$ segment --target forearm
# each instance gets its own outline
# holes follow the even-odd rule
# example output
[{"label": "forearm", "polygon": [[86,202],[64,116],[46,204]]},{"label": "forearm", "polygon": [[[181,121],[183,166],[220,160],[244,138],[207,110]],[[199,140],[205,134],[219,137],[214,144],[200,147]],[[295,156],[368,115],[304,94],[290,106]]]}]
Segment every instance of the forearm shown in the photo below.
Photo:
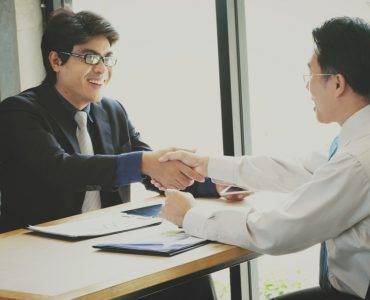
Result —
[{"label": "forearm", "polygon": [[342,156],[335,162],[331,162],[316,171],[310,181],[289,193],[265,193],[266,200],[279,200],[279,205],[271,209],[264,209],[249,205],[237,211],[227,210],[223,207],[212,213],[209,208],[205,213],[201,208],[192,208],[186,213],[183,224],[187,232],[201,237],[244,247],[258,252],[277,255],[295,252],[335,237],[359,222],[370,213],[370,207],[367,200],[369,196],[369,183],[368,176],[358,161],[349,155]]},{"label": "forearm", "polygon": [[131,152],[117,155],[117,164],[116,173],[115,186],[118,187],[129,184],[142,181],[143,177],[141,170],[142,160],[143,155],[141,151]]},{"label": "forearm", "polygon": [[86,156],[78,154],[71,155],[64,153],[44,158],[42,162],[38,162],[34,160],[24,160],[29,169],[30,176],[37,176],[42,183],[58,190],[70,189],[75,190],[109,190],[114,189],[114,184],[116,177],[117,156],[111,155],[102,155]]},{"label": "forearm", "polygon": [[210,158],[207,169],[208,175],[218,183],[230,184],[247,188],[253,191],[270,190],[268,191],[288,192],[308,181],[313,175],[297,162],[291,161],[284,161],[268,157],[245,156],[243,157],[228,157]]},{"label": "forearm", "polygon": [[45,129],[37,118],[31,114],[27,113],[18,113],[17,118],[9,113],[7,114],[1,114],[0,135],[2,139],[7,142],[1,148],[2,159],[9,164],[26,173],[29,177],[36,178],[40,183],[53,188],[57,190],[62,189],[85,190],[98,189],[110,189],[114,184],[116,168],[116,155],[94,155],[68,154],[60,145],[52,133]]}]

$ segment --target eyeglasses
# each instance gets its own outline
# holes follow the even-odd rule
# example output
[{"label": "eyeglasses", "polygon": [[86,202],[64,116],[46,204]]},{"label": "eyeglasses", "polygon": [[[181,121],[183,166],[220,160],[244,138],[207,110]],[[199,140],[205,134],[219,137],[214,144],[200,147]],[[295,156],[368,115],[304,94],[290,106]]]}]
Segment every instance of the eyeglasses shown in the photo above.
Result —
[{"label": "eyeglasses", "polygon": [[331,76],[336,74],[324,73],[320,74],[320,73],[318,74],[304,74],[303,77],[304,82],[306,86],[309,84],[312,79],[313,76]]},{"label": "eyeglasses", "polygon": [[114,56],[104,56],[104,57],[98,54],[90,54],[92,53],[84,54],[85,55],[80,54],[65,52],[58,52],[61,54],[77,57],[82,58],[86,64],[92,65],[96,65],[100,63],[101,60],[106,67],[112,67],[116,64],[117,60]]}]

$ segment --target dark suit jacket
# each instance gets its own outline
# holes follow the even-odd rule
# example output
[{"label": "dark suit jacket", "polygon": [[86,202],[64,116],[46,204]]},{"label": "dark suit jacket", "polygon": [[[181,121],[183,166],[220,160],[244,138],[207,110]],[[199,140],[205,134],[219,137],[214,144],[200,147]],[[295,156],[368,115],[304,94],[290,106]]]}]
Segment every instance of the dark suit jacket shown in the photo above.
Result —
[{"label": "dark suit jacket", "polygon": [[[2,193],[0,223],[0,232],[22,227],[29,224],[35,224],[80,213],[86,190],[101,190],[102,208],[129,201],[129,185],[122,187],[118,190],[113,187],[116,176],[116,154],[134,151],[150,150],[149,146],[140,140],[140,135],[131,124],[123,107],[118,101],[103,98],[101,102],[92,104],[90,109],[92,113],[101,145],[101,152],[91,157],[79,154],[79,146],[76,137],[76,126],[70,121],[70,117],[54,88],[46,84],[42,84],[3,101],[0,105],[0,189]],[[149,186],[149,177],[143,181]]]}]

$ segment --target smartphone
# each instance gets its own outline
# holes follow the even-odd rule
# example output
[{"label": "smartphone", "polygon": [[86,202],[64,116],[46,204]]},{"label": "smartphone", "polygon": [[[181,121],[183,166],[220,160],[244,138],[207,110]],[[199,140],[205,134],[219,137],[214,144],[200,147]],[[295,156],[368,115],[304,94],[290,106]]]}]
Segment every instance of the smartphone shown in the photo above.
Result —
[{"label": "smartphone", "polygon": [[249,193],[249,191],[243,188],[232,186],[226,188],[220,192],[220,196],[224,196],[240,194],[245,194]]}]

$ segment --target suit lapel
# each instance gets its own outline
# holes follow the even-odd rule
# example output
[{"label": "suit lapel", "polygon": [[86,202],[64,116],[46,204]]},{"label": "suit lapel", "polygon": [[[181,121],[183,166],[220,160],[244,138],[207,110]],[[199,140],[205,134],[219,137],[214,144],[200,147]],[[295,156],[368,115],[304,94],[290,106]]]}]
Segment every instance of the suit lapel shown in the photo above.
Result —
[{"label": "suit lapel", "polygon": [[45,84],[40,87],[40,97],[39,97],[41,105],[49,112],[49,117],[54,120],[63,133],[75,152],[80,153],[80,148],[76,136],[76,126],[72,120],[71,122],[71,116],[70,114],[63,105],[59,98],[59,96],[54,89],[54,88]]},{"label": "suit lapel", "polygon": [[106,154],[115,154],[112,137],[111,127],[109,121],[108,115],[106,111],[102,108],[101,102],[99,103],[94,103],[91,105],[92,111],[96,124],[100,138],[102,146],[103,153]]}]

